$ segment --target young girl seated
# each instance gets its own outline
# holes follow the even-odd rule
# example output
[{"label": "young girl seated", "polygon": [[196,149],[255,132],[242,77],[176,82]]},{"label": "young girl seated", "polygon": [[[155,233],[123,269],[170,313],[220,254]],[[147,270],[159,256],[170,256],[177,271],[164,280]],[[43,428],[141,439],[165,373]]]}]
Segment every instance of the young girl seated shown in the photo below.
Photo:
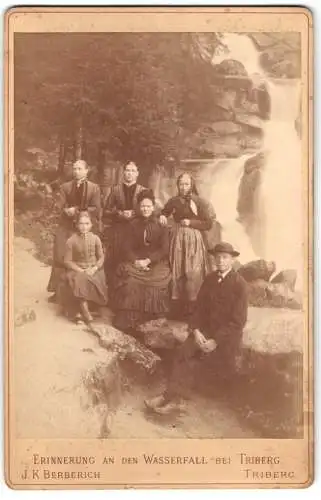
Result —
[{"label": "young girl seated", "polygon": [[92,303],[101,306],[107,305],[107,286],[105,280],[105,275],[103,267],[104,259],[102,244],[99,237],[91,232],[92,224],[89,214],[86,212],[80,212],[76,222],[77,231],[67,240],[64,261],[66,269],[66,273],[59,294],[60,301],[66,310],[68,316],[72,315],[76,322],[81,322],[81,318],[89,325],[93,320],[88,303]]}]

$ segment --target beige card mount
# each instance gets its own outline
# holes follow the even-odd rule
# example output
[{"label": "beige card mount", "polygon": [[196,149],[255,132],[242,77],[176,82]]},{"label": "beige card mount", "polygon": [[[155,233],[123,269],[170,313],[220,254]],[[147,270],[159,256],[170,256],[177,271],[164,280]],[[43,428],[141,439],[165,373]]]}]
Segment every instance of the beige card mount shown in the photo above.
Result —
[{"label": "beige card mount", "polygon": [[[309,486],[313,480],[313,156],[312,123],[313,76],[312,15],[308,9],[296,7],[110,8],[21,7],[8,10],[5,23],[6,307],[5,357],[6,375],[5,400],[5,463],[7,484],[15,489],[195,488],[293,488]],[[231,258],[233,269],[222,276],[218,272]],[[233,257],[229,246],[214,247],[224,241],[241,255]],[[140,185],[154,192],[139,197]],[[126,329],[117,320],[137,321]],[[189,191],[192,178],[199,193]],[[175,398],[165,399],[174,386]],[[56,282],[47,285],[53,271]]]}]

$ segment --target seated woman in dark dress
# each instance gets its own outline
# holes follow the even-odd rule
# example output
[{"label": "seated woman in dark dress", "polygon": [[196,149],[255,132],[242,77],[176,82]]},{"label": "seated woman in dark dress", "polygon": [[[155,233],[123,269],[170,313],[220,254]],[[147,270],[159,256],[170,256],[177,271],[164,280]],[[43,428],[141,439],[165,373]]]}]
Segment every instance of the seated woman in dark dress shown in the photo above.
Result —
[{"label": "seated woman in dark dress", "polygon": [[125,261],[119,265],[116,274],[113,305],[116,313],[114,320],[115,326],[122,330],[132,331],[140,324],[151,319],[164,316],[168,312],[169,304],[169,286],[171,277],[168,258],[169,248],[168,229],[162,226],[154,215],[155,203],[152,191],[144,190],[138,197],[139,216],[131,224],[124,250]]},{"label": "seated woman in dark dress", "polygon": [[101,306],[107,305],[107,288],[103,266],[104,260],[104,254],[101,241],[99,237],[91,232],[92,224],[90,216],[87,212],[81,212],[78,217],[76,222],[77,232],[72,235],[67,241],[65,251],[64,263],[66,268],[66,272],[64,277],[61,281],[58,291],[58,298],[59,302],[64,308],[68,316],[72,315],[77,322],[81,322],[81,317],[89,325],[93,320],[90,312],[88,302]]}]

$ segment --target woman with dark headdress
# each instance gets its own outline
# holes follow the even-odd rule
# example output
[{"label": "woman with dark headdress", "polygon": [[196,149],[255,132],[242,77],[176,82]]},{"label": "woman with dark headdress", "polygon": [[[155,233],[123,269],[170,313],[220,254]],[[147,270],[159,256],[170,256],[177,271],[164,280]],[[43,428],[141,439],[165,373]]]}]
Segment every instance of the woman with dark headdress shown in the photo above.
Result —
[{"label": "woman with dark headdress", "polygon": [[168,258],[169,244],[168,229],[162,226],[154,215],[155,201],[153,193],[147,189],[137,196],[138,216],[130,224],[126,242],[124,242],[124,261],[117,268],[113,293],[113,306],[116,313],[114,321],[115,326],[123,330],[132,330],[146,321],[165,316],[169,308],[169,285],[171,277]]},{"label": "woman with dark headdress", "polygon": [[198,195],[194,180],[189,174],[183,173],[178,177],[177,182],[178,195],[170,199],[166,204],[160,217],[160,223],[165,226],[168,222],[167,218],[172,215],[174,222],[171,233],[170,250],[170,262],[172,274],[172,281],[171,296],[174,307],[173,311],[177,314],[183,312],[187,314],[192,313],[199,290],[204,279],[210,270],[210,266],[206,246],[205,232],[210,230],[216,217],[212,207]]}]

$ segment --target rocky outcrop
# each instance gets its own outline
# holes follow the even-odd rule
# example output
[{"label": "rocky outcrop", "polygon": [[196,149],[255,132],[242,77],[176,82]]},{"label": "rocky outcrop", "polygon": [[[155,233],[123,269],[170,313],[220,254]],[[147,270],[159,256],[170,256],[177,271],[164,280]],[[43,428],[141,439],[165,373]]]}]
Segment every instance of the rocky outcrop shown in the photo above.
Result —
[{"label": "rocky outcrop", "polygon": [[[304,317],[300,311],[294,311],[286,309],[275,309],[271,308],[265,309],[250,307],[248,311],[248,318],[243,337],[243,347],[259,352],[274,354],[287,353],[293,351],[302,352],[302,339],[304,324]],[[183,322],[169,320],[165,320],[150,321],[141,326],[140,330],[144,333],[144,341],[150,348],[167,349],[172,349],[184,341],[188,336],[187,324]]]},{"label": "rocky outcrop", "polygon": [[188,330],[187,325],[188,324],[174,321],[169,321],[166,319],[159,319],[150,321],[144,324],[140,325],[139,329],[144,336],[144,342],[150,349],[170,349],[174,348],[181,343],[185,341],[188,335]]},{"label": "rocky outcrop", "polygon": [[300,78],[301,74],[301,64],[300,51],[301,47],[300,34],[293,32],[282,32],[274,33],[271,32],[267,33],[253,33],[249,34],[256,47],[261,52],[260,60],[262,67],[269,76],[276,78]]},{"label": "rocky outcrop", "polygon": [[270,278],[275,271],[276,267],[274,262],[268,262],[263,259],[258,259],[260,260],[253,261],[241,266],[238,270],[239,274],[248,282],[251,282],[259,280],[269,281]]},{"label": "rocky outcrop", "polygon": [[303,297],[301,293],[293,290],[289,287],[287,283],[274,283],[270,282],[267,287],[267,294],[268,304],[270,307],[295,309],[300,310],[303,306]]},{"label": "rocky outcrop", "polygon": [[262,172],[264,168],[267,156],[267,152],[260,152],[247,160],[244,165],[244,172],[240,182],[237,205],[237,209],[240,221],[243,225],[252,243],[254,251],[259,255],[263,253],[261,247],[263,239],[262,234],[263,229],[261,217],[262,218],[260,203],[260,188],[262,177]]},{"label": "rocky outcrop", "polygon": [[209,109],[209,121],[199,128],[195,135],[194,151],[199,157],[226,158],[234,158],[249,152],[255,152],[263,147],[263,134],[264,120],[269,117],[270,104],[268,93],[264,84],[257,84],[252,81],[242,63],[231,59],[227,59],[214,66],[212,91],[214,108]]},{"label": "rocky outcrop", "polygon": [[248,74],[243,64],[240,62],[236,60],[230,59],[225,59],[220,63],[214,66],[216,74],[218,75],[227,76],[231,76],[248,77]]},{"label": "rocky outcrop", "polygon": [[276,276],[271,279],[271,277],[275,271],[275,263],[261,259],[250,262],[240,267],[238,271],[247,283],[249,305],[257,307],[270,307],[296,309],[302,309],[303,303],[303,298],[300,292],[295,291],[295,286],[297,274],[295,270],[286,270],[279,272]]},{"label": "rocky outcrop", "polygon": [[287,269],[289,270],[284,270],[277,274],[271,281],[272,284],[276,284],[283,283],[287,285],[290,289],[290,290],[294,291],[297,277],[297,273],[295,270]]},{"label": "rocky outcrop", "polygon": [[257,279],[247,284],[248,294],[248,300],[250,305],[256,307],[264,307],[283,308],[301,310],[303,306],[303,298],[301,293],[293,290],[285,283],[274,283],[265,281],[261,279]]},{"label": "rocky outcrop", "polygon": [[132,336],[127,335],[110,325],[102,324],[96,324],[94,329],[90,332],[97,337],[100,346],[106,349],[110,352],[117,353],[120,360],[128,359],[129,360],[140,366],[149,372],[153,372],[156,368],[157,364],[160,360],[160,358]]},{"label": "rocky outcrop", "polygon": [[[269,119],[271,107],[270,97],[264,78],[301,78],[300,47],[300,36],[296,33],[248,33],[260,55],[262,74],[248,75],[247,70],[241,62],[236,60],[227,58],[214,66],[212,92],[215,105],[211,104],[208,109],[209,119],[212,125],[212,130],[206,125],[200,127],[196,133],[198,140],[193,152],[194,156],[215,158],[219,157],[234,158],[246,153],[259,151],[263,146],[263,133],[264,121]],[[298,119],[296,128],[300,129],[300,124]]]}]

